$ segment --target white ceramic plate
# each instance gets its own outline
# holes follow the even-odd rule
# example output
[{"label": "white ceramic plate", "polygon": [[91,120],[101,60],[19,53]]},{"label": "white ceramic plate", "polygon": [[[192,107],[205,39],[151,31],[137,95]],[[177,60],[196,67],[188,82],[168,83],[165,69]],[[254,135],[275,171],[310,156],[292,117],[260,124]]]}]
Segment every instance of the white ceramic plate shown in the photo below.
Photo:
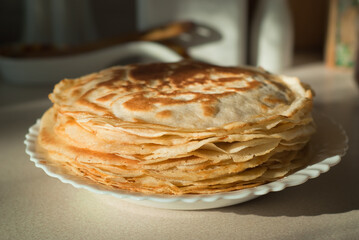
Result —
[{"label": "white ceramic plate", "polygon": [[333,166],[339,163],[342,156],[346,153],[348,146],[348,139],[346,134],[342,127],[329,118],[319,114],[315,114],[314,118],[318,128],[310,143],[311,158],[310,163],[306,168],[296,172],[295,173],[277,181],[256,187],[232,192],[203,195],[187,195],[181,196],[159,195],[151,195],[131,192],[120,190],[108,190],[103,185],[97,184],[85,178],[65,173],[61,167],[48,164],[43,156],[35,150],[36,139],[39,131],[40,119],[30,128],[25,141],[26,149],[26,153],[30,155],[30,160],[34,162],[36,166],[44,170],[46,174],[56,178],[65,183],[68,183],[77,188],[83,188],[96,193],[102,194],[106,194],[141,205],[159,208],[169,209],[188,210],[210,209],[238,204],[272,192],[280,191],[288,187],[299,185],[305,182],[309,179],[318,177],[322,173],[326,172]]}]

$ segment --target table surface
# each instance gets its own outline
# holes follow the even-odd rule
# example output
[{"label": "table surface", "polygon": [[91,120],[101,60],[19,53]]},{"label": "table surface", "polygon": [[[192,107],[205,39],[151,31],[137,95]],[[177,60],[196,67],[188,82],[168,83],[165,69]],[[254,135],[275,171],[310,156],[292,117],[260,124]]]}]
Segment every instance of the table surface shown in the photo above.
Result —
[{"label": "table surface", "polygon": [[136,205],[107,196],[95,194],[83,189],[77,189],[48,176],[40,169],[36,168],[24,151],[24,137],[29,127],[51,105],[46,95],[51,91],[51,87],[23,87],[0,84],[0,239],[160,239],[359,239],[359,147],[359,89],[349,72],[329,70],[319,63],[299,67],[285,71],[286,74],[300,77],[302,81],[309,83],[316,92],[315,109],[330,116],[344,127],[349,137],[349,150],[340,164],[334,167],[328,172],[299,186],[288,188],[282,191],[268,194],[251,201],[230,207],[210,210],[192,211],[178,211],[149,208]]}]

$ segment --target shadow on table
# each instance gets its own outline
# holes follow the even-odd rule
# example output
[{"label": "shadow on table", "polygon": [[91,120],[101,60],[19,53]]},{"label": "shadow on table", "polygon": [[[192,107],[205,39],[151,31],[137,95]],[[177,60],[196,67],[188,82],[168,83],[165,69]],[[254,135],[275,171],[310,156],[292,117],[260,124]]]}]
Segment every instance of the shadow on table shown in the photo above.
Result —
[{"label": "shadow on table", "polygon": [[359,181],[359,177],[352,171],[347,170],[351,164],[349,158],[344,158],[342,163],[332,169],[332,173],[327,173],[318,178],[299,186],[286,189],[281,192],[276,193],[272,193],[245,203],[225,208],[218,209],[213,211],[227,212],[234,213],[241,215],[280,216],[314,216],[324,214],[344,213],[354,210],[359,210],[359,193],[356,185]]},{"label": "shadow on table", "polygon": [[316,104],[315,109],[329,116],[342,125],[346,131],[349,138],[349,148],[347,153],[339,164],[335,166],[328,172],[323,174],[317,178],[310,180],[302,185],[288,188],[283,191],[266,195],[245,203],[212,211],[230,212],[242,215],[281,216],[311,216],[346,212],[354,210],[359,210],[359,146],[359,97],[358,100],[350,103],[344,102],[339,102],[326,105]]}]

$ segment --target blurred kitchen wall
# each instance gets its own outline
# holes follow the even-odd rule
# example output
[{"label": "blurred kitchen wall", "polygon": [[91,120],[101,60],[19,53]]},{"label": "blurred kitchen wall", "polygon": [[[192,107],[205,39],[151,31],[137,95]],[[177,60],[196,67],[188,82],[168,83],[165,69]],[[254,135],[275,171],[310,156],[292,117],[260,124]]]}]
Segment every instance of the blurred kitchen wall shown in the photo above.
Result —
[{"label": "blurred kitchen wall", "polygon": [[[327,20],[328,16],[328,0],[289,0],[294,26],[294,40],[295,52],[300,55],[304,53],[310,52],[319,56],[323,56],[325,41]],[[92,12],[95,20],[95,27],[99,38],[104,38],[129,33],[136,30],[136,1],[132,0],[108,0],[104,1],[98,0],[89,0],[92,8]],[[24,16],[24,4],[25,0],[0,0],[0,44],[19,41],[22,35]],[[254,9],[258,0],[249,0],[248,16],[249,24]]]},{"label": "blurred kitchen wall", "polygon": [[[294,54],[295,58],[293,64],[296,65],[304,63],[308,61],[314,61],[323,60],[324,56],[326,37],[328,18],[329,0],[288,0],[289,7],[293,22],[294,32]],[[255,10],[258,6],[259,0],[250,0],[248,11],[249,19],[248,24],[252,26],[253,17],[255,13]],[[248,57],[249,59],[249,52]],[[249,42],[249,36],[248,37]]]}]

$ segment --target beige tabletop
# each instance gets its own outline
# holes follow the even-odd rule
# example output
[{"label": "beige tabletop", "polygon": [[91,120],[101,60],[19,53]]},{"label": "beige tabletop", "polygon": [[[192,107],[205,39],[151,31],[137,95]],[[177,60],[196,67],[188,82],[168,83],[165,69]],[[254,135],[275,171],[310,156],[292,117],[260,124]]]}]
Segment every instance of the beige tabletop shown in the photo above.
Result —
[{"label": "beige tabletop", "polygon": [[164,210],[138,206],[112,197],[100,195],[81,189],[77,189],[45,174],[41,169],[36,168],[25,153],[24,137],[28,129],[50,104],[46,97],[51,89],[46,87],[32,88],[0,84],[0,239],[173,239],[359,239],[359,97],[358,88],[349,72],[328,70],[321,64],[313,64],[286,71],[287,74],[295,75],[311,85],[316,92],[315,108],[342,124],[350,139],[348,152],[340,164],[334,167],[328,172],[299,186],[291,187],[279,192],[271,193],[248,202],[233,206],[219,209],[195,211],[182,211]]}]

